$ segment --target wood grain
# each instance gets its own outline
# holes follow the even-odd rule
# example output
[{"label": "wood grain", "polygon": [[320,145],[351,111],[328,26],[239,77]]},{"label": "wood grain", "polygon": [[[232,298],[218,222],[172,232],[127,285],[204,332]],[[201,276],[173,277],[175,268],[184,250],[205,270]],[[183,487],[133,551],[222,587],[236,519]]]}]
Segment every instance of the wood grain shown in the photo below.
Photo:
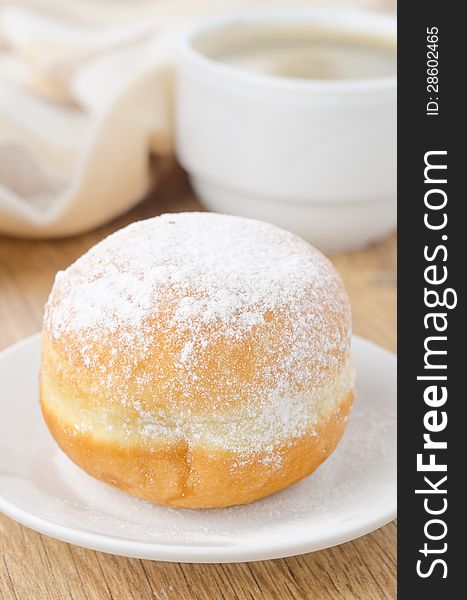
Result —
[{"label": "wood grain", "polygon": [[[394,523],[355,541],[323,551],[286,559],[241,564],[205,565],[166,563],[123,558],[83,549],[43,536],[0,515],[0,600],[235,600],[337,600],[388,600],[396,598],[396,527]],[[56,271],[65,267],[104,236],[132,221],[165,212],[200,209],[181,171],[174,167],[169,171],[157,192],[128,214],[97,230],[74,238],[43,241],[20,240],[0,237],[0,349],[40,329],[43,307]],[[355,332],[395,351],[396,320],[395,237],[391,237],[379,244],[360,252],[332,257],[346,284],[352,303]]]}]

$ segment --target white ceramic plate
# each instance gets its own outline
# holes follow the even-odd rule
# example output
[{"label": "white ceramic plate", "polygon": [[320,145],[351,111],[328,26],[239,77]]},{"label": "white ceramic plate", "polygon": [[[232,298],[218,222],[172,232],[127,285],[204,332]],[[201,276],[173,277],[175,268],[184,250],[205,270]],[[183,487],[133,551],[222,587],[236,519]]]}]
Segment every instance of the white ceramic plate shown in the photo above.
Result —
[{"label": "white ceramic plate", "polygon": [[354,337],[353,354],[357,369],[357,397],[345,436],[335,453],[309,478],[283,491],[250,505],[200,511],[170,509],[135,499],[88,476],[67,459],[55,444],[42,420],[38,400],[39,335],[35,335],[9,348],[0,355],[0,510],[13,519],[44,534],[78,545],[110,553],[147,559],[187,562],[228,562],[270,559],[314,551],[345,542],[370,532],[392,520],[396,511],[396,357],[365,339]]}]

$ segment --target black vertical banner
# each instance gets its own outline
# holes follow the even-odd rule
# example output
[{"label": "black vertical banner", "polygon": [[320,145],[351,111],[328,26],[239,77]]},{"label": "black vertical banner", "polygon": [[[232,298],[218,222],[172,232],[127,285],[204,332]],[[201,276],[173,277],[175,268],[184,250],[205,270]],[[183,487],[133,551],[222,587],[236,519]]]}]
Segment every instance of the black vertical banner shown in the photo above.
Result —
[{"label": "black vertical banner", "polygon": [[462,142],[467,132],[465,112],[466,35],[464,20],[456,11],[461,5],[451,2],[424,0],[424,2],[400,1],[398,12],[398,277],[398,437],[399,441],[398,534],[398,599],[465,598],[463,582],[467,567],[462,568],[466,555],[462,542],[466,533],[465,518],[467,472],[466,465],[467,424],[464,419],[467,397],[464,379],[467,375],[467,356],[465,306],[465,286],[467,255],[467,233],[465,221],[467,198],[461,183],[467,173]]}]

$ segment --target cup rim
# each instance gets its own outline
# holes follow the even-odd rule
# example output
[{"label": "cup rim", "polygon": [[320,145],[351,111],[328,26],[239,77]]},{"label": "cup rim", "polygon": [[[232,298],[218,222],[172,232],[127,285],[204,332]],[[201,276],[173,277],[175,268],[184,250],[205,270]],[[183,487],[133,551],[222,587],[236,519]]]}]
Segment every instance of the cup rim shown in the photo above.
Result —
[{"label": "cup rim", "polygon": [[377,91],[388,92],[396,89],[397,81],[396,75],[370,78],[346,79],[313,79],[283,76],[252,71],[211,58],[196,48],[194,44],[197,39],[236,24],[246,23],[250,25],[285,24],[289,26],[306,22],[332,27],[339,27],[344,31],[382,34],[386,39],[397,41],[397,22],[395,16],[359,8],[337,7],[313,7],[286,9],[273,8],[231,12],[220,16],[199,19],[185,27],[178,39],[178,49],[181,56],[212,75],[245,85],[270,90],[302,93],[311,92],[343,92],[347,93]]}]

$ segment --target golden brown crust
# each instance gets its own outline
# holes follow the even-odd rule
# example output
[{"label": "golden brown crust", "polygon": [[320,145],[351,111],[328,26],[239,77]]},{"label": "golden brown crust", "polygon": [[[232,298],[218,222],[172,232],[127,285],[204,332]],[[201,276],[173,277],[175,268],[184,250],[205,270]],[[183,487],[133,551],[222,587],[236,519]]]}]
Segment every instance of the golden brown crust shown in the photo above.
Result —
[{"label": "golden brown crust", "polygon": [[337,410],[314,428],[313,432],[282,444],[273,450],[276,457],[280,457],[280,467],[264,462],[265,454],[250,455],[247,460],[242,460],[233,452],[208,450],[199,446],[175,445],[149,450],[141,446],[129,446],[98,439],[89,433],[81,433],[57,419],[42,400],[43,414],[50,431],[61,448],[75,463],[91,475],[128,493],[150,501],[173,507],[194,508],[224,507],[235,504],[244,504],[278,491],[308,476],[332,453],[344,432],[354,393],[349,390]]},{"label": "golden brown crust", "polygon": [[283,488],[311,473],[333,450],[343,432],[353,390],[353,370],[350,360],[351,319],[349,302],[339,275],[325,257],[298,237],[261,222],[221,215],[189,213],[163,216],[133,224],[98,244],[62,273],[58,274],[46,307],[42,340],[41,375],[41,402],[48,427],[64,451],[87,472],[134,495],[172,506],[211,507],[249,502]]}]

